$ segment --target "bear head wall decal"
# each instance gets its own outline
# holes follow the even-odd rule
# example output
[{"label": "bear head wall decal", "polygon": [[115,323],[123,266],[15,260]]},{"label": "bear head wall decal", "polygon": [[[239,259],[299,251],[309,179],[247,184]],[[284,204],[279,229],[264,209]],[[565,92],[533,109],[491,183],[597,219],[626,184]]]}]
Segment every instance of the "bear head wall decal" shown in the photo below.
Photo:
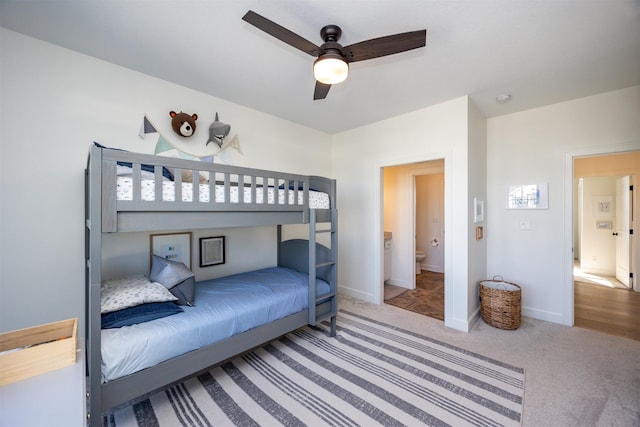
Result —
[{"label": "bear head wall decal", "polygon": [[172,127],[174,131],[179,135],[185,137],[189,137],[193,135],[196,129],[196,121],[198,117],[197,114],[190,115],[181,111],[179,114],[174,111],[170,111],[170,115],[172,119]]}]

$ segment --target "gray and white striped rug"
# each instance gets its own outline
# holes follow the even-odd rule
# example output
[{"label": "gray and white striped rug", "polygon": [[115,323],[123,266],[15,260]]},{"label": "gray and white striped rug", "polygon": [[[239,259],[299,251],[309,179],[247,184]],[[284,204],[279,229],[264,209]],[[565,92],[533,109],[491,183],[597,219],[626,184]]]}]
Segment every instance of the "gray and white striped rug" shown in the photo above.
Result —
[{"label": "gray and white striped rug", "polygon": [[341,311],[338,317],[338,334],[336,338],[329,337],[324,329],[302,328],[264,346],[173,387],[159,392],[145,400],[104,417],[106,426],[303,426],[371,426],[375,425],[394,426],[441,425],[464,426],[519,426],[521,422],[524,390],[524,370],[451,345],[349,312]]}]

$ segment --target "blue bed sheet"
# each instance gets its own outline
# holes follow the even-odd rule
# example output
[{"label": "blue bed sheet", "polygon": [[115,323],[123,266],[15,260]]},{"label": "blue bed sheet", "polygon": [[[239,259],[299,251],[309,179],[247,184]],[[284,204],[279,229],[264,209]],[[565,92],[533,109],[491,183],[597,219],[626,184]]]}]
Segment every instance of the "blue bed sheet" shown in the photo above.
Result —
[{"label": "blue bed sheet", "polygon": [[[101,330],[102,381],[107,382],[157,364],[161,362],[248,330],[306,309],[308,305],[308,275],[288,268],[274,267],[196,283],[195,303],[193,307],[184,306],[182,313],[140,324],[114,329]],[[330,289],[328,283],[317,279],[317,296],[327,294]]]}]

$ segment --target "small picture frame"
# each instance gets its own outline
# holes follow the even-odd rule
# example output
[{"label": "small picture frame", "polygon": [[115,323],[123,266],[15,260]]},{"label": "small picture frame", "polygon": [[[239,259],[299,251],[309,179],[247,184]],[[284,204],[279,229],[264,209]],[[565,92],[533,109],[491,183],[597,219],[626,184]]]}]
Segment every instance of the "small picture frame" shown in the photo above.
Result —
[{"label": "small picture frame", "polygon": [[615,196],[593,196],[593,217],[599,217],[610,218],[615,217]]},{"label": "small picture frame", "polygon": [[190,270],[191,266],[191,232],[181,233],[157,234],[150,235],[150,253],[169,260],[181,262],[185,264]]},{"label": "small picture frame", "polygon": [[507,209],[548,209],[548,183],[540,183],[538,184],[514,185],[507,185]]},{"label": "small picture frame", "polygon": [[225,263],[225,236],[217,236],[215,237],[210,237],[200,238],[200,268],[223,264]]},{"label": "small picture frame", "polygon": [[474,223],[480,223],[484,221],[484,201],[477,198],[474,198]]}]

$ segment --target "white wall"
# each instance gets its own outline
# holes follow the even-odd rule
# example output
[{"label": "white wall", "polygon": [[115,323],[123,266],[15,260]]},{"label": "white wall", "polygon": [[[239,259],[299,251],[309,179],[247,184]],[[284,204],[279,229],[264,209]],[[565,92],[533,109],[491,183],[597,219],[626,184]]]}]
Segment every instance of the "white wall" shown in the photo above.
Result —
[{"label": "white wall", "polygon": [[421,250],[425,253],[425,257],[421,262],[421,269],[444,273],[444,173],[431,173],[433,174],[419,175],[415,177],[416,192],[415,196],[416,212],[416,250]]},{"label": "white wall", "polygon": [[[338,203],[340,227],[339,254],[339,281],[342,291],[361,299],[378,303],[382,301],[383,268],[382,173],[382,167],[440,159],[445,160],[445,325],[467,331],[471,323],[467,303],[468,285],[467,263],[468,259],[468,156],[468,97],[462,97],[436,106],[416,111],[360,128],[334,135],[333,142],[333,170],[338,182]],[[393,230],[395,241],[397,230]]]},{"label": "white wall", "polygon": [[[84,318],[84,199],[83,176],[89,145],[93,141],[138,152],[152,153],[155,144],[137,137],[144,114],[150,109],[194,111],[203,116],[217,112],[239,135],[244,155],[232,154],[236,165],[308,174],[331,176],[330,136],[263,113],[123,68],[0,28],[0,204],[0,332],[72,317]],[[228,238],[228,266],[204,269],[197,274],[212,275],[239,267],[241,256],[254,260],[256,265],[264,265],[275,259],[275,251],[239,254],[238,249],[244,240],[255,239],[256,232],[248,236],[244,231],[224,230],[232,234]],[[136,233],[122,238],[124,242],[108,239],[104,246],[111,261],[106,264],[115,266],[115,247],[125,247],[134,260],[140,260],[140,269],[148,268],[148,234]],[[273,228],[257,232],[259,238],[275,236]],[[129,271],[138,268],[134,262],[117,268]],[[219,230],[205,230],[206,235],[218,235]],[[195,245],[200,234],[194,234]]]},{"label": "white wall", "polygon": [[[619,150],[640,149],[640,87],[633,87],[513,114],[487,119],[487,276],[502,275],[506,280],[518,283],[523,287],[522,298],[523,315],[570,325],[573,321],[572,279],[571,275],[572,215],[572,191],[573,185],[572,156],[605,153]],[[549,208],[542,210],[506,210],[506,185],[535,183],[548,182]],[[523,219],[531,222],[531,231],[519,230],[519,223]]]},{"label": "white wall", "polygon": [[[469,216],[467,233],[468,243],[468,269],[467,312],[475,318],[479,316],[479,282],[487,278],[486,270],[487,260],[487,241],[485,236],[481,240],[476,239],[476,227],[482,226],[484,236],[491,231],[486,228],[486,220],[474,224],[474,198],[486,203],[487,187],[487,136],[486,120],[474,104],[469,101],[468,108],[468,186],[469,186],[467,211]],[[485,208],[485,219],[488,213]]]}]

